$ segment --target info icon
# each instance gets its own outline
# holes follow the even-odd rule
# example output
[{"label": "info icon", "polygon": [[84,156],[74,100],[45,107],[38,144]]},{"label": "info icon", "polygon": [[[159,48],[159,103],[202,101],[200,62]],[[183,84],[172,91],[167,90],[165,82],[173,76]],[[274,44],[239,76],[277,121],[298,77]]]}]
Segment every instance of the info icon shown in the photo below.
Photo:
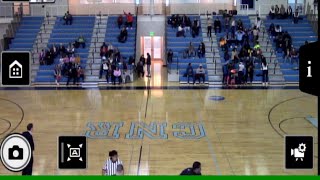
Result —
[{"label": "info icon", "polygon": [[313,169],[313,160],[314,156],[313,151],[313,137],[311,136],[285,136],[285,168],[288,169]]},{"label": "info icon", "polygon": [[32,153],[31,147],[27,139],[20,134],[11,134],[4,139],[1,145],[0,154],[0,158],[4,166],[9,170],[15,172],[21,171],[22,170],[27,166],[31,159]]},{"label": "info icon", "polygon": [[60,136],[58,140],[58,146],[59,152],[58,163],[59,169],[86,169],[87,165],[87,146],[86,137],[84,136]]},{"label": "info icon", "polygon": [[1,54],[1,85],[4,86],[18,87],[21,86],[28,86],[30,85],[31,67],[30,69],[31,64],[30,59],[30,52],[21,52],[7,51],[3,51]]}]

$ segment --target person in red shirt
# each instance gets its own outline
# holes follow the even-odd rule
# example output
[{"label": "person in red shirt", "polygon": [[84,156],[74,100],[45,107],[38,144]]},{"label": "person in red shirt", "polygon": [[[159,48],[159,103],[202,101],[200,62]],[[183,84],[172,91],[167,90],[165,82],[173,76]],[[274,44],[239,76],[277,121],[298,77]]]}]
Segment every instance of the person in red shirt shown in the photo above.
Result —
[{"label": "person in red shirt", "polygon": [[123,13],[124,11],[124,15],[126,15],[127,23],[126,21],[126,26],[131,28],[132,30],[133,18],[133,17],[131,13],[129,11],[128,15],[124,10]]}]

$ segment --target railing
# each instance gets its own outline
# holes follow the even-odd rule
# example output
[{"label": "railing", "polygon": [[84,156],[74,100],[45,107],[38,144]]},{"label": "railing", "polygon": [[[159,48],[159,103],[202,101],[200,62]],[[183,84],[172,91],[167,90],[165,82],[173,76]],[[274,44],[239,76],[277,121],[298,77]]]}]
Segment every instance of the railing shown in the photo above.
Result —
[{"label": "railing", "polygon": [[318,14],[309,14],[308,13],[307,18],[312,27],[314,32],[317,34],[317,35],[319,39],[318,28]]},{"label": "railing", "polygon": [[[13,21],[12,19],[9,25],[8,23],[8,28],[6,29],[6,33],[0,39],[0,52],[1,52],[9,47],[9,43],[8,39],[13,38],[15,35],[16,30],[17,30],[20,25],[21,20],[23,16],[23,9],[22,4],[18,6],[6,5],[1,5],[0,8],[0,16],[7,18],[13,18]],[[17,11],[15,13],[14,11],[14,7],[16,7]],[[7,12],[10,11],[10,13]]]},{"label": "railing", "polygon": [[248,15],[249,5],[247,4],[239,4],[239,14],[246,15]]},{"label": "railing", "polygon": [[178,56],[176,56],[177,64],[176,68],[177,72],[178,76],[179,74],[179,60]]}]

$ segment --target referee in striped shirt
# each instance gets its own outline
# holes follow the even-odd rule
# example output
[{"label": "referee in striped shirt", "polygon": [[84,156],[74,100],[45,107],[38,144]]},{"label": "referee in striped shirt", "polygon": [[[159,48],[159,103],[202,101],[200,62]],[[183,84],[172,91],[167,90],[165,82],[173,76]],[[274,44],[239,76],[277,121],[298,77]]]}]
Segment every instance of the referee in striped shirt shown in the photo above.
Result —
[{"label": "referee in striped shirt", "polygon": [[120,164],[122,164],[122,161],[118,159],[118,155],[117,151],[113,150],[109,152],[109,157],[105,163],[104,167],[102,169],[102,175],[105,175],[112,176],[117,174],[117,166]]}]

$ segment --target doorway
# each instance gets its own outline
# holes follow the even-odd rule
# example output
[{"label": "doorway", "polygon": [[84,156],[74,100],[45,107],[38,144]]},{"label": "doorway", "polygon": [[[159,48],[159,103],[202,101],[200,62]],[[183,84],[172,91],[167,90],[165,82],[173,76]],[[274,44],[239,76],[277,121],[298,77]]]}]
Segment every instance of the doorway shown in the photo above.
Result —
[{"label": "doorway", "polygon": [[144,55],[144,57],[147,57],[147,53],[149,53],[151,55],[151,59],[154,60],[162,60],[163,58],[163,52],[162,54],[163,48],[162,50],[163,44],[163,38],[160,36],[144,36],[142,37],[141,38],[141,48],[142,52]]}]

